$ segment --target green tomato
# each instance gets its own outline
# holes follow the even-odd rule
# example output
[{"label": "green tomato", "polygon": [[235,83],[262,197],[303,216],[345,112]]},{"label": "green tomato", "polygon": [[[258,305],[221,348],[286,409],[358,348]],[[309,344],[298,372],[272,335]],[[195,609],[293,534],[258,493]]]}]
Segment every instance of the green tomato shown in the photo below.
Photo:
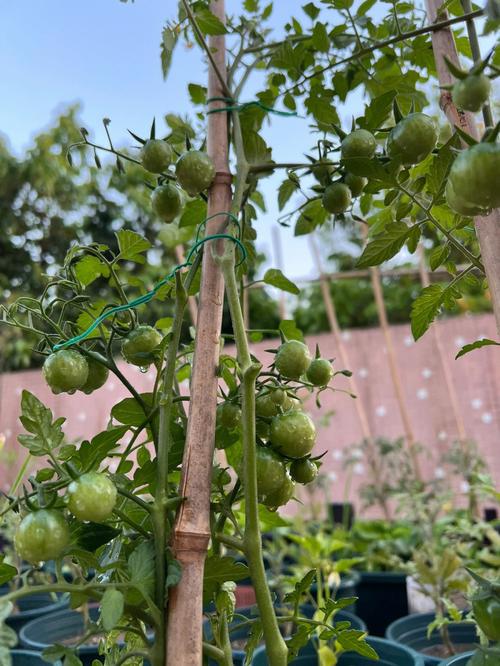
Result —
[{"label": "green tomato", "polygon": [[357,129],[352,132],[343,139],[341,143],[341,150],[342,158],[363,158],[370,159],[374,157],[377,145],[376,140],[372,133],[364,129]]},{"label": "green tomato", "polygon": [[174,152],[172,147],[166,141],[151,139],[144,144],[140,155],[143,168],[152,173],[164,173],[173,161],[174,157]]},{"label": "green tomato", "polygon": [[465,79],[457,80],[453,88],[452,95],[453,101],[457,107],[473,112],[478,112],[487,101],[491,90],[491,83],[489,78],[484,73],[478,74],[470,74]]},{"label": "green tomato", "polygon": [[229,402],[222,402],[217,407],[217,423],[221,426],[229,430],[232,430],[236,428],[240,425],[241,417],[241,409],[237,404]]},{"label": "green tomato", "polygon": [[277,453],[270,449],[257,445],[256,467],[257,471],[257,485],[259,497],[262,497],[274,492],[283,485],[286,475],[286,468],[282,459]]},{"label": "green tomato", "polygon": [[134,365],[142,367],[146,367],[152,363],[155,359],[154,351],[162,341],[162,336],[157,330],[150,326],[146,325],[141,325],[131,331],[124,340],[121,348],[122,354],[126,361]]},{"label": "green tomato", "polygon": [[289,379],[298,380],[305,373],[309,366],[311,361],[310,353],[308,347],[302,342],[295,340],[291,340],[282,344],[279,348],[275,358],[275,366],[277,371],[284,377]]},{"label": "green tomato", "polygon": [[318,359],[313,359],[306,373],[306,376],[310,383],[316,386],[323,387],[328,385],[332,378],[334,373],[333,366],[327,359],[317,358]]},{"label": "green tomato", "polygon": [[65,392],[72,394],[78,389],[81,389],[87,381],[89,373],[89,366],[85,357],[75,350],[67,349],[63,349],[49,355],[45,361],[43,367],[44,378],[54,394]]},{"label": "green tomato", "polygon": [[492,591],[490,594],[486,593],[481,593],[476,597],[472,599],[472,608],[475,620],[486,637],[491,641],[500,641],[500,595],[496,594]]},{"label": "green tomato", "polygon": [[272,510],[275,510],[284,505],[293,497],[295,489],[295,484],[287,472],[286,474],[283,483],[273,492],[265,496],[263,503]]},{"label": "green tomato", "polygon": [[470,204],[462,199],[455,191],[452,181],[448,179],[445,191],[446,200],[450,208],[455,212],[463,216],[474,217],[472,216],[480,215],[484,212],[482,208]]},{"label": "green tomato", "polygon": [[315,179],[321,184],[325,186],[329,184],[336,169],[333,164],[324,163],[326,160],[319,160],[311,167],[311,171]]},{"label": "green tomato", "polygon": [[327,187],[323,193],[322,204],[326,211],[332,214],[339,214],[345,212],[351,204],[352,198],[351,191],[347,185],[343,183],[337,182]]},{"label": "green tomato", "polygon": [[313,421],[305,412],[297,410],[292,410],[276,416],[271,421],[270,440],[273,447],[284,456],[297,459],[305,457],[310,453],[314,446],[316,438],[316,430]]},{"label": "green tomato", "polygon": [[266,441],[269,439],[270,433],[270,425],[266,421],[260,420],[256,420],[256,436],[260,439]]},{"label": "green tomato", "polygon": [[17,554],[23,559],[33,564],[59,558],[69,543],[70,539],[70,532],[64,516],[60,511],[50,509],[41,509],[25,516],[19,525],[15,534],[14,543]]},{"label": "green tomato", "polygon": [[271,418],[279,413],[279,407],[272,399],[271,395],[266,392],[256,397],[256,401],[255,405],[256,415],[260,417],[267,418]]},{"label": "green tomato", "polygon": [[178,160],[176,166],[176,173],[179,184],[190,196],[196,196],[211,185],[215,176],[215,168],[211,159],[206,153],[199,151],[190,151],[183,154]]},{"label": "green tomato", "polygon": [[175,224],[167,223],[162,226],[158,234],[158,237],[161,243],[167,248],[172,249],[176,247],[177,245],[187,243],[192,238],[193,232],[193,227],[179,227]]},{"label": "green tomato", "polygon": [[386,147],[388,155],[392,159],[398,160],[403,165],[410,166],[423,161],[432,151],[436,145],[438,136],[436,126],[432,118],[425,114],[421,113],[413,113],[402,119],[390,132]]},{"label": "green tomato", "polygon": [[182,196],[180,190],[175,186],[169,183],[156,187],[151,196],[153,210],[160,218],[166,222],[172,222],[181,212],[183,204]]},{"label": "green tomato", "polygon": [[112,480],[105,473],[89,472],[84,474],[77,479],[72,481],[68,487],[67,494],[67,502],[68,508],[77,519],[84,521],[89,521],[99,523],[106,521],[111,515],[116,503],[117,497],[117,490]]},{"label": "green tomato", "polygon": [[344,179],[344,183],[347,185],[350,190],[353,197],[356,197],[360,195],[368,182],[367,178],[350,173],[347,173]]},{"label": "green tomato", "polygon": [[293,480],[302,484],[307,484],[315,480],[318,475],[318,467],[315,462],[308,458],[298,459],[293,461],[290,467],[290,473]]},{"label": "green tomato", "polygon": [[480,143],[460,152],[454,161],[449,174],[447,189],[451,196],[450,206],[456,202],[453,197],[458,198],[464,205],[473,209],[480,209],[484,212],[500,206],[500,189],[499,184],[500,162],[500,143]]},{"label": "green tomato", "polygon": [[106,383],[109,373],[109,371],[107,367],[95,359],[87,357],[88,371],[88,376],[86,382],[79,390],[87,394],[90,394],[94,391],[102,387]]}]

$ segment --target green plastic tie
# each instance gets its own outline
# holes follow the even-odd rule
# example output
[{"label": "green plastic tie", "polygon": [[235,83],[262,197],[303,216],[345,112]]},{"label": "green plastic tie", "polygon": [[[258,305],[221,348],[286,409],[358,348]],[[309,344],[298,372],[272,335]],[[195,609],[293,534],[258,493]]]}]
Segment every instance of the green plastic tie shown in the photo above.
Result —
[{"label": "green plastic tie", "polygon": [[[194,258],[203,244],[212,240],[229,240],[235,243],[238,247],[241,253],[241,258],[236,266],[241,265],[245,260],[247,256],[246,250],[241,240],[229,234],[221,233],[207,236],[201,240],[197,240],[189,252],[184,263],[177,266],[166,276],[154,286],[152,290],[141,296],[131,301],[111,308],[97,317],[94,321],[84,332],[65,341],[57,344],[53,348],[53,352],[69,347],[82,341],[88,337],[104,320],[118,313],[135,308],[151,301],[162,287],[175,277],[176,273],[184,268],[192,266]],[[237,218],[232,213],[226,212],[220,212],[212,215],[205,219],[202,225],[212,218],[223,215],[231,218],[241,232]]]},{"label": "green plastic tie", "polygon": [[268,106],[257,100],[248,102],[240,103],[233,99],[228,97],[212,97],[207,100],[207,104],[216,101],[222,101],[228,103],[229,105],[224,107],[208,110],[207,115],[215,113],[236,111],[240,112],[244,111],[248,108],[255,106],[260,108],[267,112],[273,113],[273,114],[286,117],[292,117],[290,116],[299,117],[296,111],[282,111]]}]

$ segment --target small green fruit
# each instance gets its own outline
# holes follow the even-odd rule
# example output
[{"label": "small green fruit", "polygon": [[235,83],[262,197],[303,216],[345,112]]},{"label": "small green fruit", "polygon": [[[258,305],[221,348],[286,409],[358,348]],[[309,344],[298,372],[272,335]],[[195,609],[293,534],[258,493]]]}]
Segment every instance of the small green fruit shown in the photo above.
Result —
[{"label": "small green fruit", "polygon": [[152,139],[145,142],[140,155],[143,168],[152,173],[164,173],[172,162],[174,157],[174,152],[172,147],[166,141]]},{"label": "small green fruit", "polygon": [[151,196],[153,210],[158,216],[166,222],[172,222],[181,212],[183,204],[181,192],[178,188],[168,182],[167,184],[156,187]]},{"label": "small green fruit", "polygon": [[351,191],[346,184],[337,182],[327,187],[324,192],[322,200],[323,206],[329,213],[334,214],[344,213],[348,209],[351,204],[352,199],[351,195]]}]

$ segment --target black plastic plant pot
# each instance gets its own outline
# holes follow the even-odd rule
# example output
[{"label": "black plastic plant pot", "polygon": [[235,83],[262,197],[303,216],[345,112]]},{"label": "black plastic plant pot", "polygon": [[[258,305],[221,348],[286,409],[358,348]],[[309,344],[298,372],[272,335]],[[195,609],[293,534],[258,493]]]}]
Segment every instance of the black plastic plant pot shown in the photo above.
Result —
[{"label": "black plastic plant pot", "polygon": [[408,615],[408,603],[406,579],[406,574],[398,572],[361,572],[357,590],[356,614],[363,619],[367,626],[370,634],[383,637],[389,624],[402,617]]},{"label": "black plastic plant pot", "polygon": [[[346,653],[339,658],[338,666],[423,666],[424,663],[421,657],[408,648],[385,639],[372,637],[368,637],[367,641],[375,650],[379,656],[379,660],[377,661],[363,657],[352,652]],[[316,649],[311,642],[300,652],[298,657],[291,662],[294,666],[318,666],[318,657]],[[255,653],[252,662],[252,666],[268,666],[269,663],[266,656],[265,648],[259,647]]]},{"label": "black plastic plant pot", "polygon": [[[421,613],[406,616],[390,624],[386,632],[386,638],[410,648],[421,655],[424,659],[425,666],[436,666],[448,657],[444,654],[439,654],[440,649],[443,645],[439,631],[435,631],[427,638],[427,627],[435,618],[434,613]],[[471,650],[478,644],[474,623],[464,622],[448,624],[448,629],[451,641],[458,655]]]},{"label": "black plastic plant pot", "polygon": [[[84,616],[79,612],[71,610],[63,610],[34,620],[25,625],[21,630],[19,636],[20,644],[28,649],[41,652],[47,647],[57,643],[62,643],[71,646],[77,642],[84,632]],[[98,644],[78,646],[77,652],[79,657],[85,666],[90,666],[94,660],[99,659],[99,649]],[[92,621],[96,621],[99,613],[98,608],[92,607],[89,612]]]},{"label": "black plastic plant pot", "polygon": [[355,511],[353,503],[332,503],[328,506],[330,519],[334,525],[340,525],[349,530],[352,528],[355,516]]},{"label": "black plastic plant pot", "polygon": [[[47,662],[42,659],[40,653],[28,650],[19,649],[10,651],[10,654],[12,662],[12,666],[47,666]],[[61,662],[59,661],[54,662],[54,666],[60,666]]]},{"label": "black plastic plant pot", "polygon": [[[61,610],[68,607],[68,599],[67,595],[43,593],[37,593],[19,599],[16,603],[16,610],[6,619],[6,624],[18,633],[29,622],[36,619]],[[7,585],[0,587],[0,598],[11,590]]]},{"label": "black plastic plant pot", "polygon": [[466,666],[469,660],[474,654],[474,652],[467,652],[459,655],[456,655],[442,662],[441,661],[441,666]]},{"label": "black plastic plant pot", "polygon": [[[231,642],[239,641],[243,644],[247,638],[250,630],[250,625],[246,625],[238,630],[238,625],[245,621],[245,618],[255,617],[257,613],[256,605],[251,607],[239,608],[236,612],[240,617],[236,618],[231,625]],[[352,628],[365,631],[366,627],[360,618],[349,612],[345,611],[339,611],[335,617],[336,622],[345,621],[349,621]],[[245,659],[245,651],[243,646],[236,648],[232,651],[233,658],[233,666],[243,666]],[[311,618],[316,609],[311,605],[304,605],[299,609],[303,617]],[[212,638],[211,626],[207,619],[204,623],[204,634],[207,641]],[[208,660],[209,666],[217,666],[216,661]]]}]

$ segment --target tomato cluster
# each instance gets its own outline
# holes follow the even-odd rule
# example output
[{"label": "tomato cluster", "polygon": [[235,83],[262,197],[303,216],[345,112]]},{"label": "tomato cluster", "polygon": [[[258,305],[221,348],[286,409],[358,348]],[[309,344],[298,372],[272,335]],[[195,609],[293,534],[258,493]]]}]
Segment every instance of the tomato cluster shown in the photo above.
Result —
[{"label": "tomato cluster", "polygon": [[500,206],[500,189],[498,185],[498,175],[500,168],[500,143],[481,142],[460,152],[452,165],[446,187],[446,198],[449,206],[456,212],[462,215],[470,216],[487,213],[492,209]]},{"label": "tomato cluster", "polygon": [[[32,564],[60,558],[64,553],[71,540],[69,524],[62,510],[51,508],[40,508],[29,513],[22,519],[16,531],[14,542],[16,551],[21,558]],[[97,472],[89,472],[70,482],[67,490],[66,499],[68,509],[78,520],[101,523],[110,518],[116,504],[117,496],[117,490],[112,480],[106,474]]]},{"label": "tomato cluster", "polygon": [[[296,483],[305,484],[312,482],[318,474],[319,462],[310,456],[316,441],[316,428],[311,418],[302,408],[302,402],[296,392],[301,385],[313,390],[317,387],[324,389],[334,376],[332,362],[319,356],[319,350],[313,360],[307,345],[297,340],[290,340],[282,343],[276,351],[272,375],[259,383],[255,401],[257,449],[256,469],[259,500],[272,510],[287,503],[294,495]],[[217,406],[217,426],[238,435],[241,425],[240,394],[235,394]],[[243,459],[236,466],[237,474],[243,479]]]}]

